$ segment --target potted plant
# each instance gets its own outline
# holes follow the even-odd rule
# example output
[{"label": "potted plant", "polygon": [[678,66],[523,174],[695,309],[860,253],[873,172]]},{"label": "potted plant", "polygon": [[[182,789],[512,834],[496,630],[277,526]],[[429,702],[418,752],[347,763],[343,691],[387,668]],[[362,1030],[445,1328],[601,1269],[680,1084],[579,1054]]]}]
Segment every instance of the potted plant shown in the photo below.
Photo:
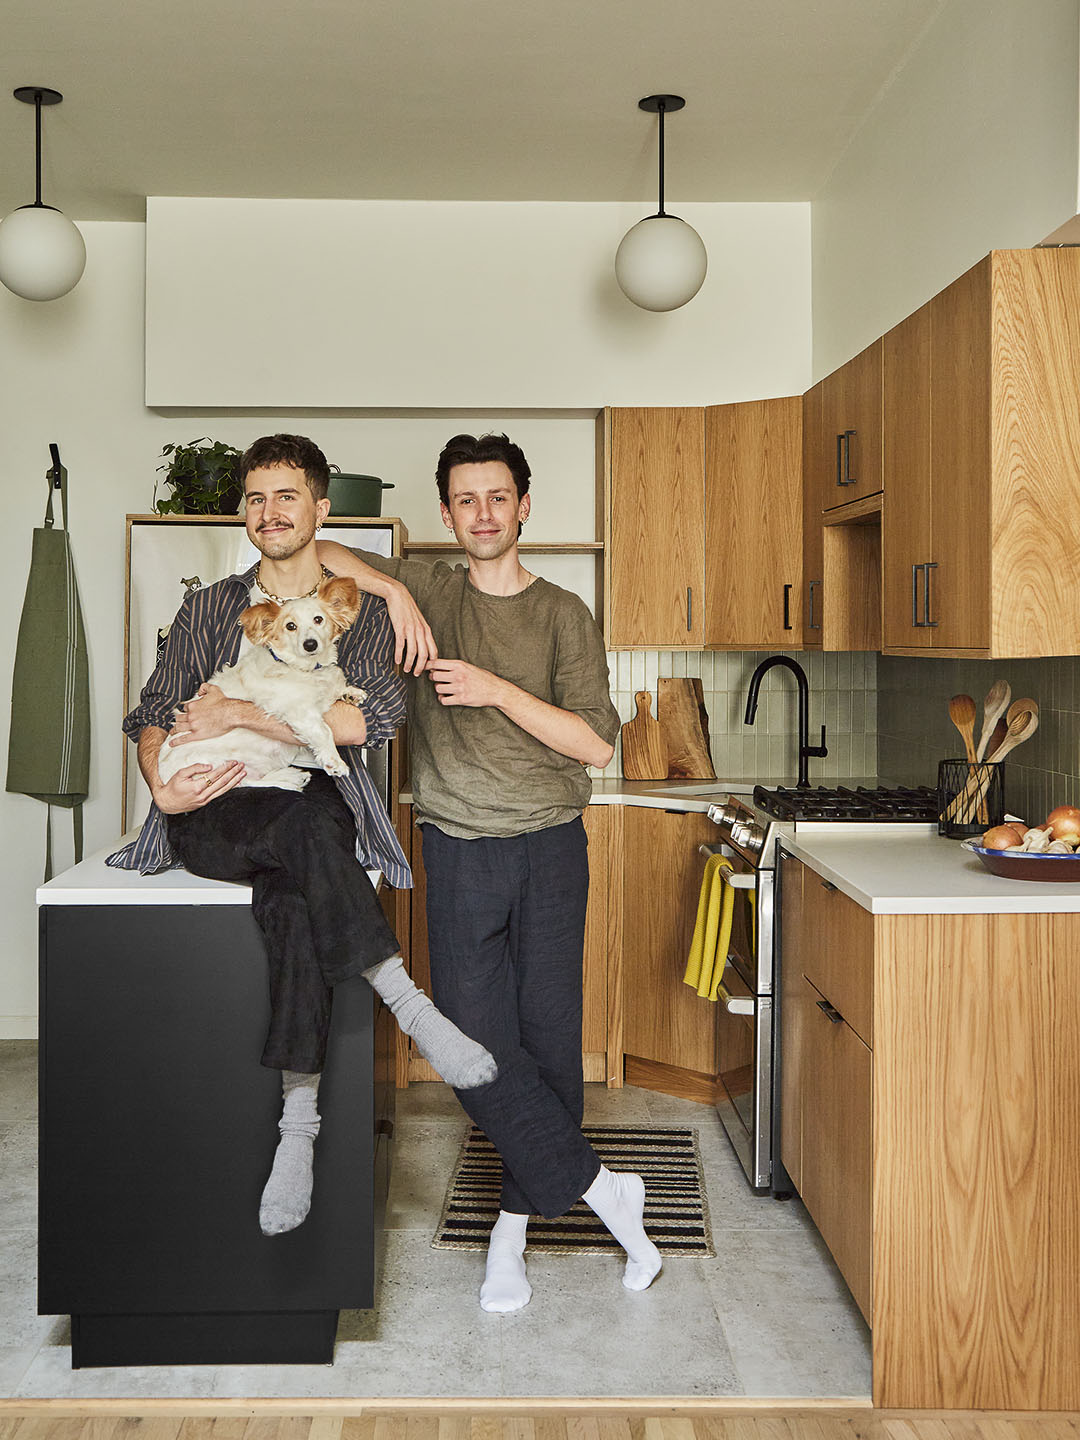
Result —
[{"label": "potted plant", "polygon": [[212,442],[205,436],[195,441],[184,444],[169,444],[163,447],[162,456],[167,462],[157,468],[165,473],[165,482],[173,490],[170,498],[157,501],[157,484],[155,484],[155,509],[158,514],[236,514],[243,496],[243,488],[239,475],[240,450],[221,441]]}]

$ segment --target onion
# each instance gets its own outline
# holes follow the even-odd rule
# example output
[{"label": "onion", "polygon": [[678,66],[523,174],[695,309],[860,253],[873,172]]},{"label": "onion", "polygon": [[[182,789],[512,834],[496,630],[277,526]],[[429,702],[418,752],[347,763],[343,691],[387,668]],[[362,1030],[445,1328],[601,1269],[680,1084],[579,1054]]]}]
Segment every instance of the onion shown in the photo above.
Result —
[{"label": "onion", "polygon": [[1080,809],[1069,806],[1059,806],[1048,814],[1045,824],[1050,828],[1053,840],[1063,839],[1067,840],[1080,836]]},{"label": "onion", "polygon": [[1022,845],[1024,838],[1024,831],[1018,827],[1007,824],[991,827],[982,837],[980,843],[983,848],[993,850],[1003,850],[1017,848]]}]

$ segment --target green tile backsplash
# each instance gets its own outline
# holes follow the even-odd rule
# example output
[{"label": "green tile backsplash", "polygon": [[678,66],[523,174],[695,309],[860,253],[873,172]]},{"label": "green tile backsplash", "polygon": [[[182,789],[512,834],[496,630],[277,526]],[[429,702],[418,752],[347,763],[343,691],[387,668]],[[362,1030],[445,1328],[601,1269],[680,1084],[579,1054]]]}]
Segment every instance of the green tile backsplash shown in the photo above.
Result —
[{"label": "green tile backsplash", "polygon": [[1032,738],[1012,752],[1004,763],[1005,807],[1032,823],[1058,803],[1080,804],[1080,657],[1064,657],[1011,661],[987,661],[877,656],[878,773],[887,777],[916,783],[935,784],[939,759],[964,756],[963,740],[948,718],[948,701],[953,694],[967,693],[977,701],[976,743],[981,729],[983,699],[995,680],[1002,677],[1011,685],[1013,698],[1029,697],[1039,702],[1040,726]]}]

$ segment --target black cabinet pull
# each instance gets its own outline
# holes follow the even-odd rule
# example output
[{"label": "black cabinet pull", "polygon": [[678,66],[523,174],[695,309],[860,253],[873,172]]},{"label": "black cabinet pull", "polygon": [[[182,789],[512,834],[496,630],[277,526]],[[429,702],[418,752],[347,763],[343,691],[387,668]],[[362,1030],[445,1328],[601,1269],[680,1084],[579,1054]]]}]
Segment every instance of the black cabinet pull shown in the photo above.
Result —
[{"label": "black cabinet pull", "polygon": [[686,608],[687,620],[687,631],[692,632],[692,587],[687,587],[687,604]]},{"label": "black cabinet pull", "polygon": [[856,430],[850,429],[843,432],[843,477],[841,484],[845,486],[853,485],[857,483],[856,477],[851,474],[851,438],[857,434]]},{"label": "black cabinet pull", "polygon": [[791,583],[783,585],[783,630],[792,630],[790,618],[790,598],[792,587]]},{"label": "black cabinet pull", "polygon": [[836,465],[836,482],[839,487],[845,484],[844,477],[844,450],[845,438],[844,433],[838,433],[836,437],[837,442]]},{"label": "black cabinet pull", "polygon": [[837,886],[832,882],[825,879],[820,880],[821,887],[830,892],[837,890]]},{"label": "black cabinet pull", "polygon": [[924,626],[930,628],[938,627],[938,621],[932,618],[931,593],[931,570],[938,568],[937,562],[926,562],[923,567],[924,573]]},{"label": "black cabinet pull", "polygon": [[912,590],[912,619],[911,623],[913,628],[921,628],[921,623],[918,617],[918,577],[921,567],[918,563],[913,563],[911,584]]},{"label": "black cabinet pull", "polygon": [[826,1000],[819,1000],[816,1004],[817,1006],[831,1023],[836,1024],[843,1023],[843,1016]]},{"label": "black cabinet pull", "polygon": [[815,607],[814,603],[815,593],[815,588],[821,585],[821,580],[811,580],[809,583],[809,610],[808,629],[813,630],[821,630],[821,624],[820,620],[815,621]]}]

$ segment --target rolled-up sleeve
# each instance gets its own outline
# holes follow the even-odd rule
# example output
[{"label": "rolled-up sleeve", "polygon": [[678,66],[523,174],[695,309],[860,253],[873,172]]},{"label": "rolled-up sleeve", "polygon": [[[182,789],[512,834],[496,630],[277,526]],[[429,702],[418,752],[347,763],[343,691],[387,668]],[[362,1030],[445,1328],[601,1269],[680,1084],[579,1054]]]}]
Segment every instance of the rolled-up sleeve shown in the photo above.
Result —
[{"label": "rolled-up sleeve", "polygon": [[367,729],[366,747],[378,748],[391,739],[404,720],[406,713],[406,684],[394,667],[394,638],[385,603],[376,597],[363,595],[359,616],[343,639],[339,651],[339,660],[349,684],[366,691],[367,699],[358,707],[365,718]]},{"label": "rolled-up sleeve", "polygon": [[172,724],[176,707],[195,694],[206,672],[199,668],[200,660],[199,651],[206,649],[205,637],[198,645],[192,627],[192,609],[196,596],[188,595],[169,629],[159,662],[142,689],[139,702],[122,721],[123,733],[135,741],[142,730],[150,726],[168,730]]}]

